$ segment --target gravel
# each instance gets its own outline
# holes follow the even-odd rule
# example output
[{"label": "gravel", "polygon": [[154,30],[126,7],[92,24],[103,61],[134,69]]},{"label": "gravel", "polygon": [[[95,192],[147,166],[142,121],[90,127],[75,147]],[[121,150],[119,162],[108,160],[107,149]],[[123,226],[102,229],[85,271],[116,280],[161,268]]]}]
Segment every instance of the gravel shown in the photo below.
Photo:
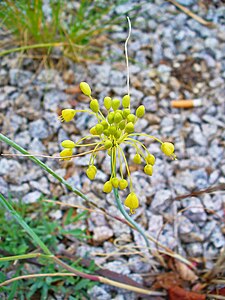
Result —
[{"label": "gravel", "polygon": [[[140,207],[133,217],[147,233],[172,249],[181,245],[184,253],[187,257],[207,258],[206,267],[210,268],[225,244],[224,232],[221,221],[224,217],[224,193],[220,189],[215,193],[202,193],[194,197],[190,194],[225,182],[224,117],[225,69],[224,7],[211,2],[209,6],[197,5],[195,0],[177,1],[205,19],[216,23],[216,27],[212,29],[204,26],[177,9],[170,3],[158,0],[153,3],[143,1],[140,9],[131,14],[132,24],[132,35],[128,47],[130,62],[130,93],[134,110],[140,103],[146,106],[146,114],[137,126],[137,130],[159,137],[164,141],[174,141],[178,161],[163,157],[157,143],[153,143],[147,138],[140,138],[156,158],[153,176],[149,177],[143,173],[143,166],[137,167],[132,163],[133,152],[126,149],[126,157],[132,169],[133,184],[140,201]],[[102,104],[104,96],[121,97],[126,93],[126,65],[124,59],[123,43],[127,36],[127,24],[113,27],[110,37],[113,42],[105,46],[102,56],[106,58],[102,63],[89,62],[85,64],[69,62],[69,75],[72,71],[72,80],[62,72],[54,69],[35,70],[32,59],[25,59],[20,68],[14,68],[17,55],[1,57],[0,84],[0,131],[31,152],[57,155],[61,149],[60,143],[66,139],[77,140],[87,134],[93,123],[93,118],[86,114],[77,114],[74,122],[62,124],[56,119],[61,108],[88,108],[88,100],[79,93],[67,94],[66,89],[70,87],[77,87],[80,81],[87,81],[91,86],[94,95]],[[35,203],[41,196],[54,197],[69,204],[88,205],[83,200],[61,186],[58,181],[24,158],[13,157],[2,157],[0,161],[0,179],[1,193],[7,197],[10,192],[14,200],[21,198],[26,203]],[[98,169],[96,180],[92,182],[84,176],[91,155],[82,156],[70,162],[60,163],[56,160],[48,160],[41,158],[62,177],[66,178],[71,185],[85,192],[94,203],[114,216],[122,217],[115,204],[113,195],[103,195],[101,186],[110,176],[110,159],[100,152],[96,165]],[[93,235],[92,242],[77,246],[77,254],[82,256],[94,252],[109,253],[119,251],[119,246],[137,245],[145,248],[145,243],[140,234],[131,230],[127,225],[112,218],[97,214],[91,212],[86,227]],[[136,254],[96,258],[101,265],[113,271],[130,276],[150,272],[152,266]],[[123,293],[103,285],[94,287],[88,291],[90,299],[137,299],[133,293]],[[190,109],[179,109],[171,108],[171,101],[179,99],[203,99],[203,106]],[[126,13],[136,1],[129,1],[116,7],[117,13]],[[64,216],[63,210],[54,210],[51,216],[61,222]],[[13,153],[10,148],[1,143],[1,153]],[[175,197],[188,193],[187,198],[174,202]],[[121,191],[122,203],[128,193]],[[158,273],[164,270],[158,266]],[[155,245],[151,243],[153,250]]]}]

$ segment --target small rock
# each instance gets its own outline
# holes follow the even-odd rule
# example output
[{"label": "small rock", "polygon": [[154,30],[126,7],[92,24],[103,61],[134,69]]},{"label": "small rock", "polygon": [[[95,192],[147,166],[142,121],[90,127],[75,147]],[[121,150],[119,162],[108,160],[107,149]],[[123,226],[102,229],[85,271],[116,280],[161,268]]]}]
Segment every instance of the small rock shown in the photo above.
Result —
[{"label": "small rock", "polygon": [[111,70],[109,79],[111,87],[112,86],[122,86],[122,87],[126,84],[126,80],[125,73],[119,72],[121,71]]},{"label": "small rock", "polygon": [[56,211],[51,211],[49,214],[51,218],[58,220],[60,220],[62,217],[62,211],[60,210],[54,210]]},{"label": "small rock", "polygon": [[[65,93],[55,90],[48,92],[44,95],[44,101],[43,99],[44,107],[45,109],[56,113],[57,107],[62,103],[66,101],[68,96]],[[61,123],[59,122],[58,122],[59,124]]]},{"label": "small rock", "polygon": [[169,207],[171,203],[172,195],[170,191],[168,190],[161,190],[156,192],[152,202],[151,204],[151,208],[152,212],[156,213],[161,213],[165,212],[165,210]]},{"label": "small rock", "polygon": [[188,217],[191,220],[195,222],[205,222],[207,218],[207,216],[203,206],[200,200],[201,199],[199,199],[195,197],[189,197],[191,198],[186,198],[182,200],[182,204],[183,206],[186,210],[184,213],[184,215]]},{"label": "small rock", "polygon": [[33,189],[37,189],[39,191],[44,194],[49,195],[50,193],[49,185],[47,179],[44,177],[43,177],[38,181],[30,181],[30,185]]},{"label": "small rock", "polygon": [[1,193],[6,197],[8,197],[8,195],[9,191],[7,182],[1,177],[0,178]]},{"label": "small rock", "polygon": [[5,180],[9,183],[19,184],[21,181],[21,177],[23,174],[23,169],[20,163],[14,160],[6,159],[4,158],[0,160],[0,175],[3,175],[4,180]]},{"label": "small rock", "polygon": [[40,198],[42,194],[39,192],[37,191],[33,191],[35,192],[31,192],[27,194],[27,195],[23,197],[23,201],[28,204],[34,203]]},{"label": "small rock", "polygon": [[19,185],[10,185],[10,194],[14,197],[18,199],[19,199],[28,193],[30,189],[29,185],[26,183]]},{"label": "small rock", "polygon": [[4,86],[8,85],[9,79],[8,72],[6,70],[2,69],[0,71],[0,86]]},{"label": "small rock", "polygon": [[49,135],[49,134],[45,121],[40,119],[41,120],[34,121],[29,124],[29,132],[31,136],[31,137],[41,139],[47,138]]},{"label": "small rock", "polygon": [[212,88],[214,88],[224,85],[224,80],[220,77],[218,77],[214,79],[209,82],[209,86]]},{"label": "small rock", "polygon": [[100,243],[101,242],[105,241],[112,237],[113,236],[113,232],[109,227],[105,226],[97,226],[99,227],[95,227],[93,231],[93,240]]},{"label": "small rock", "polygon": [[127,265],[128,264],[124,261],[121,261],[115,260],[111,262],[109,262],[104,264],[104,268],[109,269],[111,271],[115,272],[119,274],[127,275],[131,272]]},{"label": "small rock", "polygon": [[140,256],[131,256],[129,259],[129,266],[131,270],[132,271],[136,273],[146,273],[150,271],[151,269],[151,265],[149,263],[145,262],[140,259]]},{"label": "small rock", "polygon": [[212,236],[211,234],[210,240],[214,245],[217,248],[221,248],[225,246],[225,238],[220,229],[218,225],[213,231]]},{"label": "small rock", "polygon": [[202,257],[203,255],[203,248],[202,243],[194,242],[196,243],[190,243],[186,245],[186,248],[189,256],[192,257]]},{"label": "small rock", "polygon": [[30,83],[32,79],[33,73],[31,73],[31,72],[18,69],[10,69],[9,74],[10,84],[14,86],[14,85],[16,86],[23,87]]},{"label": "small rock", "polygon": [[90,298],[90,300],[110,300],[112,299],[110,294],[105,291],[102,287],[98,286],[96,286],[92,287],[92,288],[88,290],[88,294]]}]

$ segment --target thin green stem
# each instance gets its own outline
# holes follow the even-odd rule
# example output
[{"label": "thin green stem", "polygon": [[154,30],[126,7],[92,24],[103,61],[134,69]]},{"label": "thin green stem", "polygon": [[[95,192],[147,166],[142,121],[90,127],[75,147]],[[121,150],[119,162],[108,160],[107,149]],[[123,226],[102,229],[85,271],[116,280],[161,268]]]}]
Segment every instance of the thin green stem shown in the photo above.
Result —
[{"label": "thin green stem", "polygon": [[38,246],[48,255],[52,255],[51,251],[47,248],[47,247],[40,239],[37,235],[29,226],[23,219],[16,211],[10,203],[10,202],[6,200],[2,194],[0,194],[0,202],[3,207],[12,215],[15,219],[24,229],[30,236],[36,245],[37,246]]},{"label": "thin green stem", "polygon": [[16,260],[20,260],[34,258],[40,258],[38,257],[45,258],[50,258],[53,256],[51,255],[46,255],[39,253],[27,253],[29,254],[17,255],[6,257],[2,257],[0,258],[0,262]]},{"label": "thin green stem", "polygon": [[[119,195],[118,190],[117,188],[113,188],[114,195],[117,206],[121,213],[128,222],[134,226],[134,227],[142,236],[143,237],[148,248],[150,248],[150,245],[148,239],[145,234],[141,227],[131,218],[125,209],[121,201]],[[114,168],[112,157],[111,158],[111,173],[113,172]]]}]

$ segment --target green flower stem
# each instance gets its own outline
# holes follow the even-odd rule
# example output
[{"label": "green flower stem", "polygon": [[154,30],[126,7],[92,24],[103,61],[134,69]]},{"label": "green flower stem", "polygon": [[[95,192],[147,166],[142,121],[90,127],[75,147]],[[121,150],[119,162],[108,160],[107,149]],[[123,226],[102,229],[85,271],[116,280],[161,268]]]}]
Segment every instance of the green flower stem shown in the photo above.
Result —
[{"label": "green flower stem", "polygon": [[51,251],[47,248],[47,247],[40,239],[36,234],[23,219],[16,211],[12,206],[4,197],[1,193],[0,196],[0,202],[2,205],[15,219],[24,229],[30,236],[36,245],[37,246],[39,246],[43,251],[45,253],[48,255],[52,255]]},{"label": "green flower stem", "polygon": [[41,257],[42,258],[50,258],[53,256],[51,255],[46,255],[39,253],[27,253],[29,254],[17,255],[13,256],[3,257],[0,258],[0,262],[16,260],[28,259],[33,258],[37,258]]},{"label": "green flower stem", "polygon": [[[72,187],[69,183],[56,173],[44,163],[34,156],[27,157],[38,165],[45,170],[55,178],[61,183],[67,187],[67,189],[73,192],[82,198],[86,201],[90,201],[89,200],[82,192],[77,189]],[[30,155],[30,153],[16,143],[11,140],[2,134],[0,134],[0,141],[2,141],[6,143],[23,154],[28,155]]]},{"label": "green flower stem", "polygon": [[[132,219],[124,208],[124,207],[121,201],[119,195],[118,190],[117,188],[113,188],[113,192],[114,192],[115,199],[117,206],[121,213],[128,222],[133,225],[134,228],[141,234],[145,241],[147,247],[150,248],[150,245],[148,239],[145,234],[141,227]],[[115,168],[113,164],[113,154],[111,157],[111,172],[112,174]]]}]

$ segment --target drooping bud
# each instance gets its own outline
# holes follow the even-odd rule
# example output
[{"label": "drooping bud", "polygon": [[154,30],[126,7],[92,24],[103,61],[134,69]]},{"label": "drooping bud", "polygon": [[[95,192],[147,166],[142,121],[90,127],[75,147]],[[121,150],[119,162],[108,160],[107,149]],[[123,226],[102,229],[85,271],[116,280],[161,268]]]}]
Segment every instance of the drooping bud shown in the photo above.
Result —
[{"label": "drooping bud", "polygon": [[124,108],[129,108],[130,104],[130,96],[129,95],[125,95],[122,100],[122,104]]},{"label": "drooping bud", "polygon": [[64,140],[61,144],[62,147],[65,148],[74,148],[76,145],[73,141],[69,140]]},{"label": "drooping bud", "polygon": [[93,135],[98,135],[98,134],[96,130],[95,126],[90,129],[90,133]]},{"label": "drooping bud", "polygon": [[130,113],[130,109],[124,109],[123,112],[123,116],[126,120],[127,117]]},{"label": "drooping bud", "polygon": [[111,107],[112,101],[110,97],[105,97],[104,100],[104,105],[107,110],[109,110]]},{"label": "drooping bud", "polygon": [[80,84],[80,88],[83,93],[84,94],[88,96],[92,95],[91,94],[91,89],[89,85],[85,82],[81,82]]},{"label": "drooping bud", "polygon": [[122,131],[124,129],[126,124],[125,120],[123,120],[119,123],[119,127]]},{"label": "drooping bud", "polygon": [[90,104],[90,108],[93,112],[97,113],[99,110],[99,104],[97,99],[92,99],[94,100],[91,100]]},{"label": "drooping bud", "polygon": [[72,156],[72,148],[66,148],[60,152],[60,155],[61,159],[65,160],[69,160],[72,158],[67,156]]},{"label": "drooping bud", "polygon": [[135,123],[136,118],[134,114],[129,114],[127,117],[127,122],[129,123],[130,122]]},{"label": "drooping bud", "polygon": [[97,172],[97,168],[93,165],[91,166],[89,166],[86,172],[87,175],[90,180],[94,180],[95,177]]},{"label": "drooping bud", "polygon": [[114,135],[116,139],[119,139],[120,138],[122,133],[120,129],[117,129]]},{"label": "drooping bud", "polygon": [[130,208],[130,214],[134,214],[135,212],[135,208],[136,210],[139,206],[139,201],[135,193],[133,192],[129,194],[125,200],[124,205],[129,208]]},{"label": "drooping bud", "polygon": [[122,179],[120,180],[119,181],[119,188],[122,190],[126,189],[128,185],[128,184],[127,180],[123,179]]},{"label": "drooping bud", "polygon": [[134,163],[139,164],[141,164],[141,158],[140,154],[137,153],[137,155],[136,153],[133,159]]},{"label": "drooping bud", "polygon": [[114,122],[117,124],[121,121],[122,121],[122,114],[121,116],[120,112],[115,112],[114,118]]},{"label": "drooping bud", "polygon": [[153,172],[153,168],[151,164],[147,164],[144,168],[144,171],[147,175],[152,176]]},{"label": "drooping bud", "polygon": [[110,137],[110,133],[108,129],[105,129],[103,132],[104,135],[108,137],[109,135]]},{"label": "drooping bud", "polygon": [[63,123],[63,121],[68,122],[69,122],[73,119],[76,114],[76,110],[72,109],[64,109],[61,114],[60,119]]},{"label": "drooping bud", "polygon": [[114,120],[114,117],[115,113],[114,112],[110,112],[108,115],[107,119],[108,119],[109,124],[112,124]]},{"label": "drooping bud", "polygon": [[103,188],[103,192],[108,193],[110,193],[111,192],[113,187],[111,181],[107,181],[104,185]]},{"label": "drooping bud", "polygon": [[119,107],[120,105],[120,100],[118,99],[113,99],[112,102],[112,107],[115,112]]},{"label": "drooping bud", "polygon": [[111,140],[106,140],[104,143],[105,149],[110,149],[112,147],[112,143]]},{"label": "drooping bud", "polygon": [[115,134],[117,129],[116,130],[116,126],[112,125],[111,125],[108,130],[110,131],[108,132],[112,135],[114,135]]},{"label": "drooping bud", "polygon": [[114,188],[118,188],[119,184],[119,179],[116,177],[115,177],[111,179],[111,182]]},{"label": "drooping bud", "polygon": [[144,105],[140,105],[137,109],[136,111],[136,115],[138,118],[142,118],[144,116],[145,112],[145,106]]},{"label": "drooping bud", "polygon": [[108,124],[106,120],[103,120],[101,123],[101,125],[105,128],[103,129],[107,129],[109,125]]},{"label": "drooping bud", "polygon": [[131,122],[130,121],[127,125],[126,123],[125,130],[127,133],[131,133],[134,132],[134,124]]},{"label": "drooping bud", "polygon": [[174,145],[172,143],[168,142],[164,142],[163,144],[162,142],[161,149],[161,150],[165,155],[170,156],[174,153]]},{"label": "drooping bud", "polygon": [[151,154],[148,154],[145,159],[148,164],[154,165],[155,163],[155,156]]},{"label": "drooping bud", "polygon": [[97,134],[99,134],[99,135],[103,133],[104,128],[103,125],[99,124],[96,124],[95,127]]}]

